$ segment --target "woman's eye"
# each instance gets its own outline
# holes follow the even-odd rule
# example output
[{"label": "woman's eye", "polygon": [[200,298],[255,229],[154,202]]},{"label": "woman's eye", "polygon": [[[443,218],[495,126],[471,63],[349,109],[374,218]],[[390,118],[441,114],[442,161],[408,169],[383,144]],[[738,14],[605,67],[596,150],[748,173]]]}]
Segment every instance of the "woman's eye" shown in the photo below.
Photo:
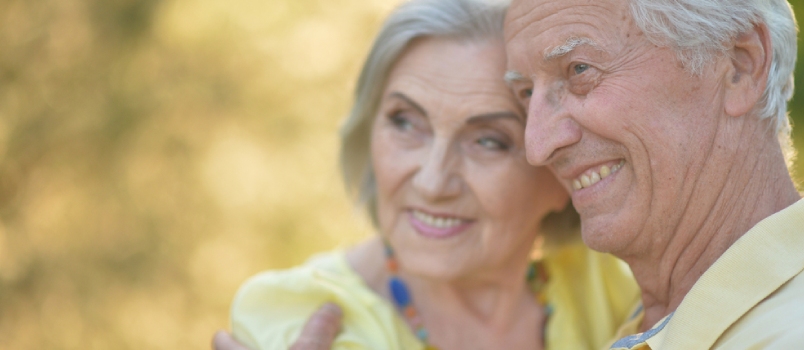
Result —
[{"label": "woman's eye", "polygon": [[584,64],[580,63],[582,64],[577,64],[573,66],[574,73],[577,75],[582,73],[589,69],[589,65],[588,64]]},{"label": "woman's eye", "polygon": [[399,112],[391,114],[389,118],[391,122],[397,129],[406,131],[412,129],[413,127],[412,123],[405,117],[400,113]]},{"label": "woman's eye", "polygon": [[486,137],[477,140],[477,143],[483,147],[492,150],[507,150],[508,146],[502,142],[499,141],[492,138]]}]

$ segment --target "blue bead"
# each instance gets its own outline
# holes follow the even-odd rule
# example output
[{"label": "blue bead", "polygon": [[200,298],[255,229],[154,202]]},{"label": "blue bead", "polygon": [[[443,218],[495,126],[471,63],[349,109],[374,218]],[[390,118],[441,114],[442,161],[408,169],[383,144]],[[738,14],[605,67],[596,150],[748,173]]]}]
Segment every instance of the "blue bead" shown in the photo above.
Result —
[{"label": "blue bead", "polygon": [[389,280],[389,288],[394,299],[394,300],[398,307],[403,308],[407,306],[411,303],[411,299],[409,291],[407,287],[404,282],[400,279],[396,277],[391,277]]},{"label": "blue bead", "polygon": [[421,341],[426,342],[429,336],[427,330],[423,328],[419,328],[417,331],[417,336]]}]

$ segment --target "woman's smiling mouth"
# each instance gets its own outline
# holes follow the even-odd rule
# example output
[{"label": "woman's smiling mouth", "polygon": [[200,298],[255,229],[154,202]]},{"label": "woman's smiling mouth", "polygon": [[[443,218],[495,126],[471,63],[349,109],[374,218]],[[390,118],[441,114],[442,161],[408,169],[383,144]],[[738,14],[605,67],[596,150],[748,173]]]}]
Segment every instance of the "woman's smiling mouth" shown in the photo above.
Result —
[{"label": "woman's smiling mouth", "polygon": [[408,213],[410,223],[417,232],[424,236],[434,238],[444,238],[452,236],[462,232],[471,225],[475,221],[448,215],[435,215],[411,208]]}]

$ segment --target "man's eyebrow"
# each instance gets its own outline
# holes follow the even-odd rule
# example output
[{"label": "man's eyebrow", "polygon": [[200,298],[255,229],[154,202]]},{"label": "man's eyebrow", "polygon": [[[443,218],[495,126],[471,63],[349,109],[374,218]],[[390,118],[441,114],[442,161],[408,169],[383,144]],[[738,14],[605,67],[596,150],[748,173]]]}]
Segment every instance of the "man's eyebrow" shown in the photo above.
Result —
[{"label": "man's eyebrow", "polygon": [[471,117],[466,120],[466,124],[473,124],[485,122],[492,120],[504,118],[509,119],[513,119],[515,120],[524,126],[525,122],[522,117],[515,113],[506,111],[499,112],[487,113],[474,116]]},{"label": "man's eyebrow", "polygon": [[549,61],[565,55],[571,52],[578,47],[584,45],[588,45],[600,51],[599,47],[592,39],[584,37],[569,37],[565,42],[565,43],[552,49],[545,49],[543,61]]},{"label": "man's eyebrow", "polygon": [[415,102],[410,98],[402,93],[398,92],[393,92],[388,95],[389,99],[390,97],[394,97],[400,99],[404,101],[415,109],[424,116],[427,117],[427,115],[426,110],[417,103]]},{"label": "man's eyebrow", "polygon": [[[584,37],[569,37],[565,42],[565,43],[552,49],[545,49],[543,60],[547,62],[568,54],[578,47],[584,45],[588,45],[595,49],[601,51],[600,47],[592,39]],[[516,82],[526,82],[530,79],[527,78],[521,73],[515,70],[510,70],[505,72],[504,79],[509,86]]]}]

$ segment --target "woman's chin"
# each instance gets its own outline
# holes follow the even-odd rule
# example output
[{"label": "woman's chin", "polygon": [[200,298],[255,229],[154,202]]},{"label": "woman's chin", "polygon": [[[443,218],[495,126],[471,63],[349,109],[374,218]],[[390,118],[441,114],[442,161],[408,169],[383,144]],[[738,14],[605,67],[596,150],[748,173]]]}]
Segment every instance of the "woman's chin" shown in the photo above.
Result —
[{"label": "woman's chin", "polygon": [[407,274],[413,275],[420,278],[442,282],[446,282],[466,277],[469,272],[465,263],[461,263],[460,260],[444,256],[442,257],[434,257],[430,258],[424,257],[412,257],[409,262],[402,261],[403,267],[403,271]]}]

